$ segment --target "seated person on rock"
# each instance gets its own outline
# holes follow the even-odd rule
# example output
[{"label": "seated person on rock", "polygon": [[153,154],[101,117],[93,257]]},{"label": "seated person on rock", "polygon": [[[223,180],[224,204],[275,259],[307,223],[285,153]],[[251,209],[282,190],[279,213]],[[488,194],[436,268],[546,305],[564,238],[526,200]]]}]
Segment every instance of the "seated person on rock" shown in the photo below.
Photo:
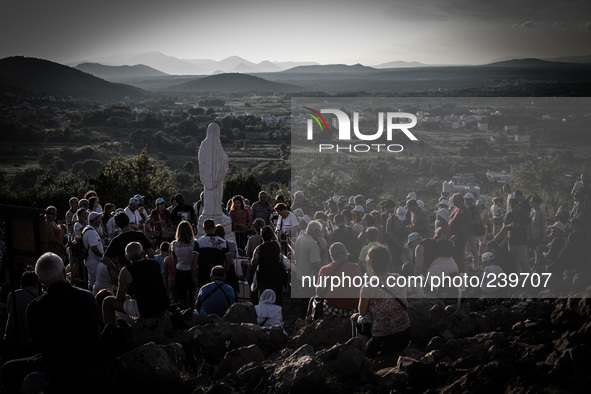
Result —
[{"label": "seated person on rock", "polygon": [[154,260],[144,259],[142,245],[137,242],[131,242],[126,247],[125,252],[126,258],[132,263],[121,269],[118,288],[116,297],[110,296],[103,301],[103,317],[105,325],[116,322],[116,311],[123,312],[130,316],[146,318],[158,317],[168,309],[169,299],[163,283],[159,263]]},{"label": "seated person on rock", "polygon": [[212,267],[210,275],[212,282],[208,283],[200,288],[196,302],[196,309],[199,313],[210,314],[216,314],[222,318],[231,305],[235,303],[235,294],[233,288],[223,282],[226,277],[226,273],[224,267],[220,265]]},{"label": "seated person on rock", "polygon": [[[267,289],[262,292],[258,305],[255,308],[257,315],[257,322],[261,327],[268,328],[275,326],[283,327],[283,322],[282,307],[278,305],[275,305],[276,295],[272,289]],[[286,334],[285,330],[282,331]]]}]

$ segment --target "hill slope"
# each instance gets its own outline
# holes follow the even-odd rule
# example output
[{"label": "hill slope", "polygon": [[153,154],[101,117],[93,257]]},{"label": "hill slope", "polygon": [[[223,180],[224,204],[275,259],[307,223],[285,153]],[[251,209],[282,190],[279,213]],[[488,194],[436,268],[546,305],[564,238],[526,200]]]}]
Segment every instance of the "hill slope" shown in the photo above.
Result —
[{"label": "hill slope", "polygon": [[76,66],[75,69],[82,71],[103,79],[117,79],[124,78],[147,77],[159,77],[169,75],[165,73],[148,66],[140,64],[132,66],[112,66],[95,63],[83,63]]},{"label": "hill slope", "polygon": [[9,57],[0,60],[0,84],[6,85],[28,90],[38,94],[62,96],[69,96],[79,99],[85,99],[106,102],[114,102],[123,100],[127,97],[137,99],[149,96],[147,91],[126,85],[111,83],[70,67],[42,59],[22,57]]},{"label": "hill slope", "polygon": [[169,87],[165,91],[184,92],[190,92],[194,91],[205,92],[271,92],[280,91],[282,92],[300,90],[300,87],[294,85],[269,81],[262,78],[244,74],[234,73],[225,73],[202,78]]}]

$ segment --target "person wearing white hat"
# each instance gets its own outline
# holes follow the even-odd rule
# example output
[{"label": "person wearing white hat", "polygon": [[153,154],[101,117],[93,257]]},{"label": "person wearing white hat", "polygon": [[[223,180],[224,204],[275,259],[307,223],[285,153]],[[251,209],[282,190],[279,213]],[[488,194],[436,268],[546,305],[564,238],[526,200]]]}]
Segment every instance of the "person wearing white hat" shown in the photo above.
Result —
[{"label": "person wearing white hat", "polygon": [[404,207],[398,207],[396,210],[396,215],[401,222],[405,222],[406,220],[406,211]]},{"label": "person wearing white hat", "polygon": [[485,278],[481,285],[480,290],[485,294],[490,294],[497,291],[501,289],[499,286],[499,275],[505,272],[504,271],[501,266],[497,265],[494,254],[491,252],[485,252],[481,258],[482,262],[485,266],[483,270],[483,277]]},{"label": "person wearing white hat", "polygon": [[133,230],[138,230],[142,222],[142,217],[138,210],[139,204],[139,200],[133,196],[129,201],[128,205],[124,211],[129,218],[130,223],[129,227]]},{"label": "person wearing white hat", "polygon": [[424,202],[421,200],[417,200],[417,205],[422,208],[424,208]]},{"label": "person wearing white hat", "polygon": [[91,212],[88,217],[89,224],[86,226],[82,232],[82,237],[84,246],[88,252],[88,256],[85,260],[85,266],[87,267],[88,275],[88,284],[87,282],[88,289],[92,291],[96,278],[98,265],[101,261],[104,252],[104,248],[97,229],[101,226],[101,214],[96,212]]},{"label": "person wearing white hat", "polygon": [[414,232],[407,235],[407,241],[404,245],[403,254],[404,259],[408,263],[412,263],[412,271],[414,271],[415,259],[415,249],[423,239],[419,233]]},{"label": "person wearing white hat", "polygon": [[442,198],[439,202],[438,205],[440,208],[444,208],[448,209],[450,208],[449,201],[446,199]]},{"label": "person wearing white hat", "polygon": [[152,210],[149,215],[148,224],[152,226],[153,230],[157,232],[157,245],[160,245],[164,238],[168,241],[172,240],[173,234],[171,216],[170,212],[166,208],[166,201],[162,198],[158,198],[155,202],[155,209]]},{"label": "person wearing white hat", "polygon": [[410,192],[406,197],[406,199],[407,201],[411,199],[412,199],[416,200],[417,198],[417,194],[414,192]]},{"label": "person wearing white hat", "polygon": [[436,233],[442,234],[444,237],[444,239],[451,239],[451,230],[449,225],[450,215],[450,211],[445,208],[440,208],[439,210],[435,211],[436,215],[435,225]]}]

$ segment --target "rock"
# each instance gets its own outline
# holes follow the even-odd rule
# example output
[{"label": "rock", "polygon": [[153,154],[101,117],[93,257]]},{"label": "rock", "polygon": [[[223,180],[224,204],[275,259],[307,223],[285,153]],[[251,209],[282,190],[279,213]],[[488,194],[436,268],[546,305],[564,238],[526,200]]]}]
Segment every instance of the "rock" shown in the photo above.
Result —
[{"label": "rock", "polygon": [[591,298],[569,298],[567,301],[566,308],[574,311],[578,314],[585,319],[591,317]]},{"label": "rock", "polygon": [[585,272],[579,272],[574,275],[572,279],[572,283],[571,292],[576,293],[583,295],[586,291],[587,288],[591,282],[591,273]]},{"label": "rock", "polygon": [[419,300],[411,300],[413,301],[409,306],[408,311],[411,327],[411,342],[417,346],[422,347],[427,345],[433,337],[438,336],[441,334],[438,328],[434,327],[438,324],[438,320],[430,320],[431,311],[433,308],[433,316],[439,315],[443,306],[442,301],[431,299],[421,299]]},{"label": "rock", "polygon": [[483,312],[482,314],[488,326],[492,329],[498,331],[502,331],[509,330],[513,325],[519,321],[523,320],[521,314],[519,313],[519,309],[509,309],[503,306],[498,306]]},{"label": "rock", "polygon": [[204,394],[235,394],[236,390],[228,383],[223,381],[214,384],[208,388],[204,391]]},{"label": "rock", "polygon": [[438,350],[432,350],[423,356],[420,361],[432,363],[430,362],[436,362],[441,359],[443,355],[442,351]]},{"label": "rock", "polygon": [[579,334],[584,336],[588,338],[591,337],[591,318],[589,318],[580,328],[578,331]]},{"label": "rock", "polygon": [[83,377],[72,386],[71,393],[141,392],[152,393],[156,392],[173,393],[179,390],[181,383],[179,371],[175,363],[169,356],[164,347],[153,343],[148,343],[122,355],[116,359],[95,369]]},{"label": "rock", "polygon": [[389,393],[393,389],[403,389],[406,385],[408,381],[408,374],[402,371],[397,368],[385,368],[380,370],[375,373],[377,381],[376,390],[379,393]]},{"label": "rock", "polygon": [[429,312],[429,320],[433,321],[437,321],[441,319],[443,316],[445,312],[444,308],[442,304],[436,304],[431,307],[431,308]]},{"label": "rock", "polygon": [[245,392],[259,392],[263,391],[263,388],[268,387],[268,380],[272,371],[270,372],[260,363],[248,363],[240,368],[234,375],[231,375],[231,380],[235,382],[234,386],[237,387],[243,388]]},{"label": "rock", "polygon": [[253,304],[249,302],[244,303],[236,303],[231,306],[226,312],[222,320],[229,322],[234,323],[248,323],[257,324],[257,317],[256,310]]},{"label": "rock", "polygon": [[234,349],[226,353],[220,364],[218,372],[218,377],[223,377],[231,373],[238,371],[240,368],[249,363],[259,363],[265,360],[263,353],[259,347],[255,344]]},{"label": "rock", "polygon": [[569,330],[578,328],[581,323],[581,316],[571,309],[564,308],[560,307],[556,307],[551,315],[551,323],[561,329]]},{"label": "rock", "polygon": [[271,341],[272,345],[274,351],[278,351],[286,345],[288,341],[288,337],[284,333],[282,328],[278,326],[272,326],[267,333]]},{"label": "rock", "polygon": [[482,361],[482,360],[477,358],[475,355],[471,354],[468,355],[460,357],[454,362],[453,367],[457,369],[471,369],[479,365]]},{"label": "rock", "polygon": [[210,315],[204,314],[192,314],[190,319],[185,319],[183,322],[184,329],[189,329],[195,326],[203,326],[214,323],[221,320],[219,316],[214,314]]},{"label": "rock", "polygon": [[313,322],[307,326],[297,335],[290,341],[290,345],[298,347],[308,344],[317,349],[324,349],[332,347],[337,343],[346,343],[351,337],[351,321],[347,318],[325,318]]},{"label": "rock", "polygon": [[217,324],[208,325],[201,327],[194,327],[188,331],[192,333],[193,337],[190,341],[183,343],[184,346],[189,348],[191,352],[197,356],[202,356],[208,363],[215,364],[219,364],[223,358],[226,351],[255,344],[262,350],[263,354],[268,355],[275,351],[270,337],[262,327],[254,324],[238,324],[221,321]]},{"label": "rock", "polygon": [[362,338],[352,338],[344,344],[337,344],[329,349],[318,352],[317,356],[318,360],[322,361],[327,369],[339,376],[344,377],[349,377],[360,372],[365,357],[364,352],[364,344]]},{"label": "rock", "polygon": [[270,386],[269,391],[275,393],[309,393],[312,387],[314,391],[321,391],[325,380],[328,375],[322,363],[314,357],[309,354],[310,348],[305,345],[297,350],[280,365],[274,371],[270,379]]},{"label": "rock", "polygon": [[443,338],[439,336],[434,336],[436,337],[433,337],[427,346],[426,350],[429,351],[439,349],[441,349],[445,342]]},{"label": "rock", "polygon": [[588,374],[589,370],[591,370],[591,345],[585,344],[567,350],[566,353],[570,360],[573,369],[579,373]]},{"label": "rock", "polygon": [[420,361],[407,357],[400,356],[398,360],[397,367],[399,370],[408,374],[408,384],[414,387],[427,387],[434,383],[435,379],[435,362],[427,360]]},{"label": "rock", "polygon": [[174,342],[175,343],[170,343],[166,345],[162,346],[163,350],[167,353],[168,357],[174,362],[177,368],[181,368],[183,364],[186,360],[186,354],[181,344]]},{"label": "rock", "polygon": [[529,302],[525,311],[529,318],[535,318],[544,320],[549,321],[551,315],[554,310],[555,306],[553,304],[543,301],[539,301],[531,301]]},{"label": "rock", "polygon": [[161,344],[167,343],[170,337],[174,335],[174,330],[172,326],[172,323],[167,313],[163,313],[161,316],[153,318],[139,318],[134,326],[134,332],[136,343],[139,345],[145,344],[151,342],[155,342]]}]

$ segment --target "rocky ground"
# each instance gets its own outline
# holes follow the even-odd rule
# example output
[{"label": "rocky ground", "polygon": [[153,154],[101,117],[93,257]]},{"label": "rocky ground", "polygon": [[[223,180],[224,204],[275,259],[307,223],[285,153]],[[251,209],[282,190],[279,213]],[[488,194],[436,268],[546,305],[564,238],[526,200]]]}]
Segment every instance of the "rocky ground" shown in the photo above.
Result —
[{"label": "rocky ground", "polygon": [[338,393],[344,392],[365,393],[399,392],[458,393],[470,392],[489,393],[562,393],[589,392],[591,380],[591,302],[589,298],[550,299],[464,300],[459,310],[438,300],[422,299],[410,301],[409,311],[413,335],[410,346],[397,356],[379,357],[373,360],[364,357],[364,339],[351,337],[351,323],[346,319],[324,319],[307,326],[302,325],[286,338],[278,327],[269,331],[257,326],[253,304],[235,304],[224,317],[191,315],[180,323],[183,328],[173,328],[170,319],[151,319],[139,323],[134,331],[137,347],[81,379],[71,392],[106,392],[121,391],[149,393],[296,393],[311,392]]}]

